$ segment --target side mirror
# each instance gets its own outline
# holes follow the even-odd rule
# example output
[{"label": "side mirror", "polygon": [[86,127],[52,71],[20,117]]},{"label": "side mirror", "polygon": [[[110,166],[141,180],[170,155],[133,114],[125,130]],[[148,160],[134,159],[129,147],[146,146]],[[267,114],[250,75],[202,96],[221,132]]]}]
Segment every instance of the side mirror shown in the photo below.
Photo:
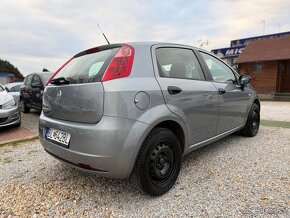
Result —
[{"label": "side mirror", "polygon": [[243,87],[248,84],[250,83],[251,77],[244,75],[242,76],[240,76],[239,80],[242,87]]}]

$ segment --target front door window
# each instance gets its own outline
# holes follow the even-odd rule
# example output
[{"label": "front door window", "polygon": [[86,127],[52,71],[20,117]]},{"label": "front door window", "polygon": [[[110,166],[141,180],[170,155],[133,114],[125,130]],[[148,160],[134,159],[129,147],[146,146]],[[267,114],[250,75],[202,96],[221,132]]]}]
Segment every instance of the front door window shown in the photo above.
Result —
[{"label": "front door window", "polygon": [[230,83],[237,84],[237,80],[232,71],[229,67],[222,62],[216,58],[208,54],[201,52],[200,52],[208,67],[213,78],[213,81],[223,83]]}]

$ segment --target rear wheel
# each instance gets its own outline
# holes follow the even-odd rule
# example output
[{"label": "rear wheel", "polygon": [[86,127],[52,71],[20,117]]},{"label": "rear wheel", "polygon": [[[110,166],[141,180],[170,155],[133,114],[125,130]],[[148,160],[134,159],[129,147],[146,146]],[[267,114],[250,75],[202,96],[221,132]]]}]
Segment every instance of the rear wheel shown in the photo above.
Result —
[{"label": "rear wheel", "polygon": [[248,115],[247,121],[245,126],[240,132],[241,135],[249,137],[253,137],[253,136],[257,135],[259,129],[260,121],[260,111],[258,105],[254,103],[251,107],[251,108]]},{"label": "rear wheel", "polygon": [[136,165],[136,174],[138,182],[142,190],[150,195],[155,196],[159,196],[169,191],[176,181],[180,171],[181,165],[182,153],[180,143],[178,139],[175,134],[171,131],[167,129],[163,128],[154,128],[146,139],[141,149]]},{"label": "rear wheel", "polygon": [[20,104],[21,111],[24,113],[29,113],[30,112],[30,108],[27,107],[25,102],[21,99]]}]

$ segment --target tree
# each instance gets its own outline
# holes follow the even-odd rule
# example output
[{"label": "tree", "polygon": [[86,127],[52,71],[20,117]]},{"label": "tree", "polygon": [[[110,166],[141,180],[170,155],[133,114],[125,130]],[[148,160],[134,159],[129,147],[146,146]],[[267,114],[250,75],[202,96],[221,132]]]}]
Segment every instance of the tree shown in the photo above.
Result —
[{"label": "tree", "polygon": [[16,76],[23,76],[17,68],[9,62],[10,61],[0,59],[0,72],[3,71],[12,73]]},{"label": "tree", "polygon": [[209,46],[209,40],[199,39],[195,42],[194,41],[194,46],[205,49],[205,48]]}]

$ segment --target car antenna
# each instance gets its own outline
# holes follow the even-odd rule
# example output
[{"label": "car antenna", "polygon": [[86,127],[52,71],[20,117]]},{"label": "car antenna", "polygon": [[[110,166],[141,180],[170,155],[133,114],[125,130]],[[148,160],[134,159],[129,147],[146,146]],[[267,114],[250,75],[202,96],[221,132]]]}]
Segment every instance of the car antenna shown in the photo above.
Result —
[{"label": "car antenna", "polygon": [[105,39],[110,46],[110,43],[107,38],[105,34],[103,32],[99,25],[100,24],[97,24]]}]

